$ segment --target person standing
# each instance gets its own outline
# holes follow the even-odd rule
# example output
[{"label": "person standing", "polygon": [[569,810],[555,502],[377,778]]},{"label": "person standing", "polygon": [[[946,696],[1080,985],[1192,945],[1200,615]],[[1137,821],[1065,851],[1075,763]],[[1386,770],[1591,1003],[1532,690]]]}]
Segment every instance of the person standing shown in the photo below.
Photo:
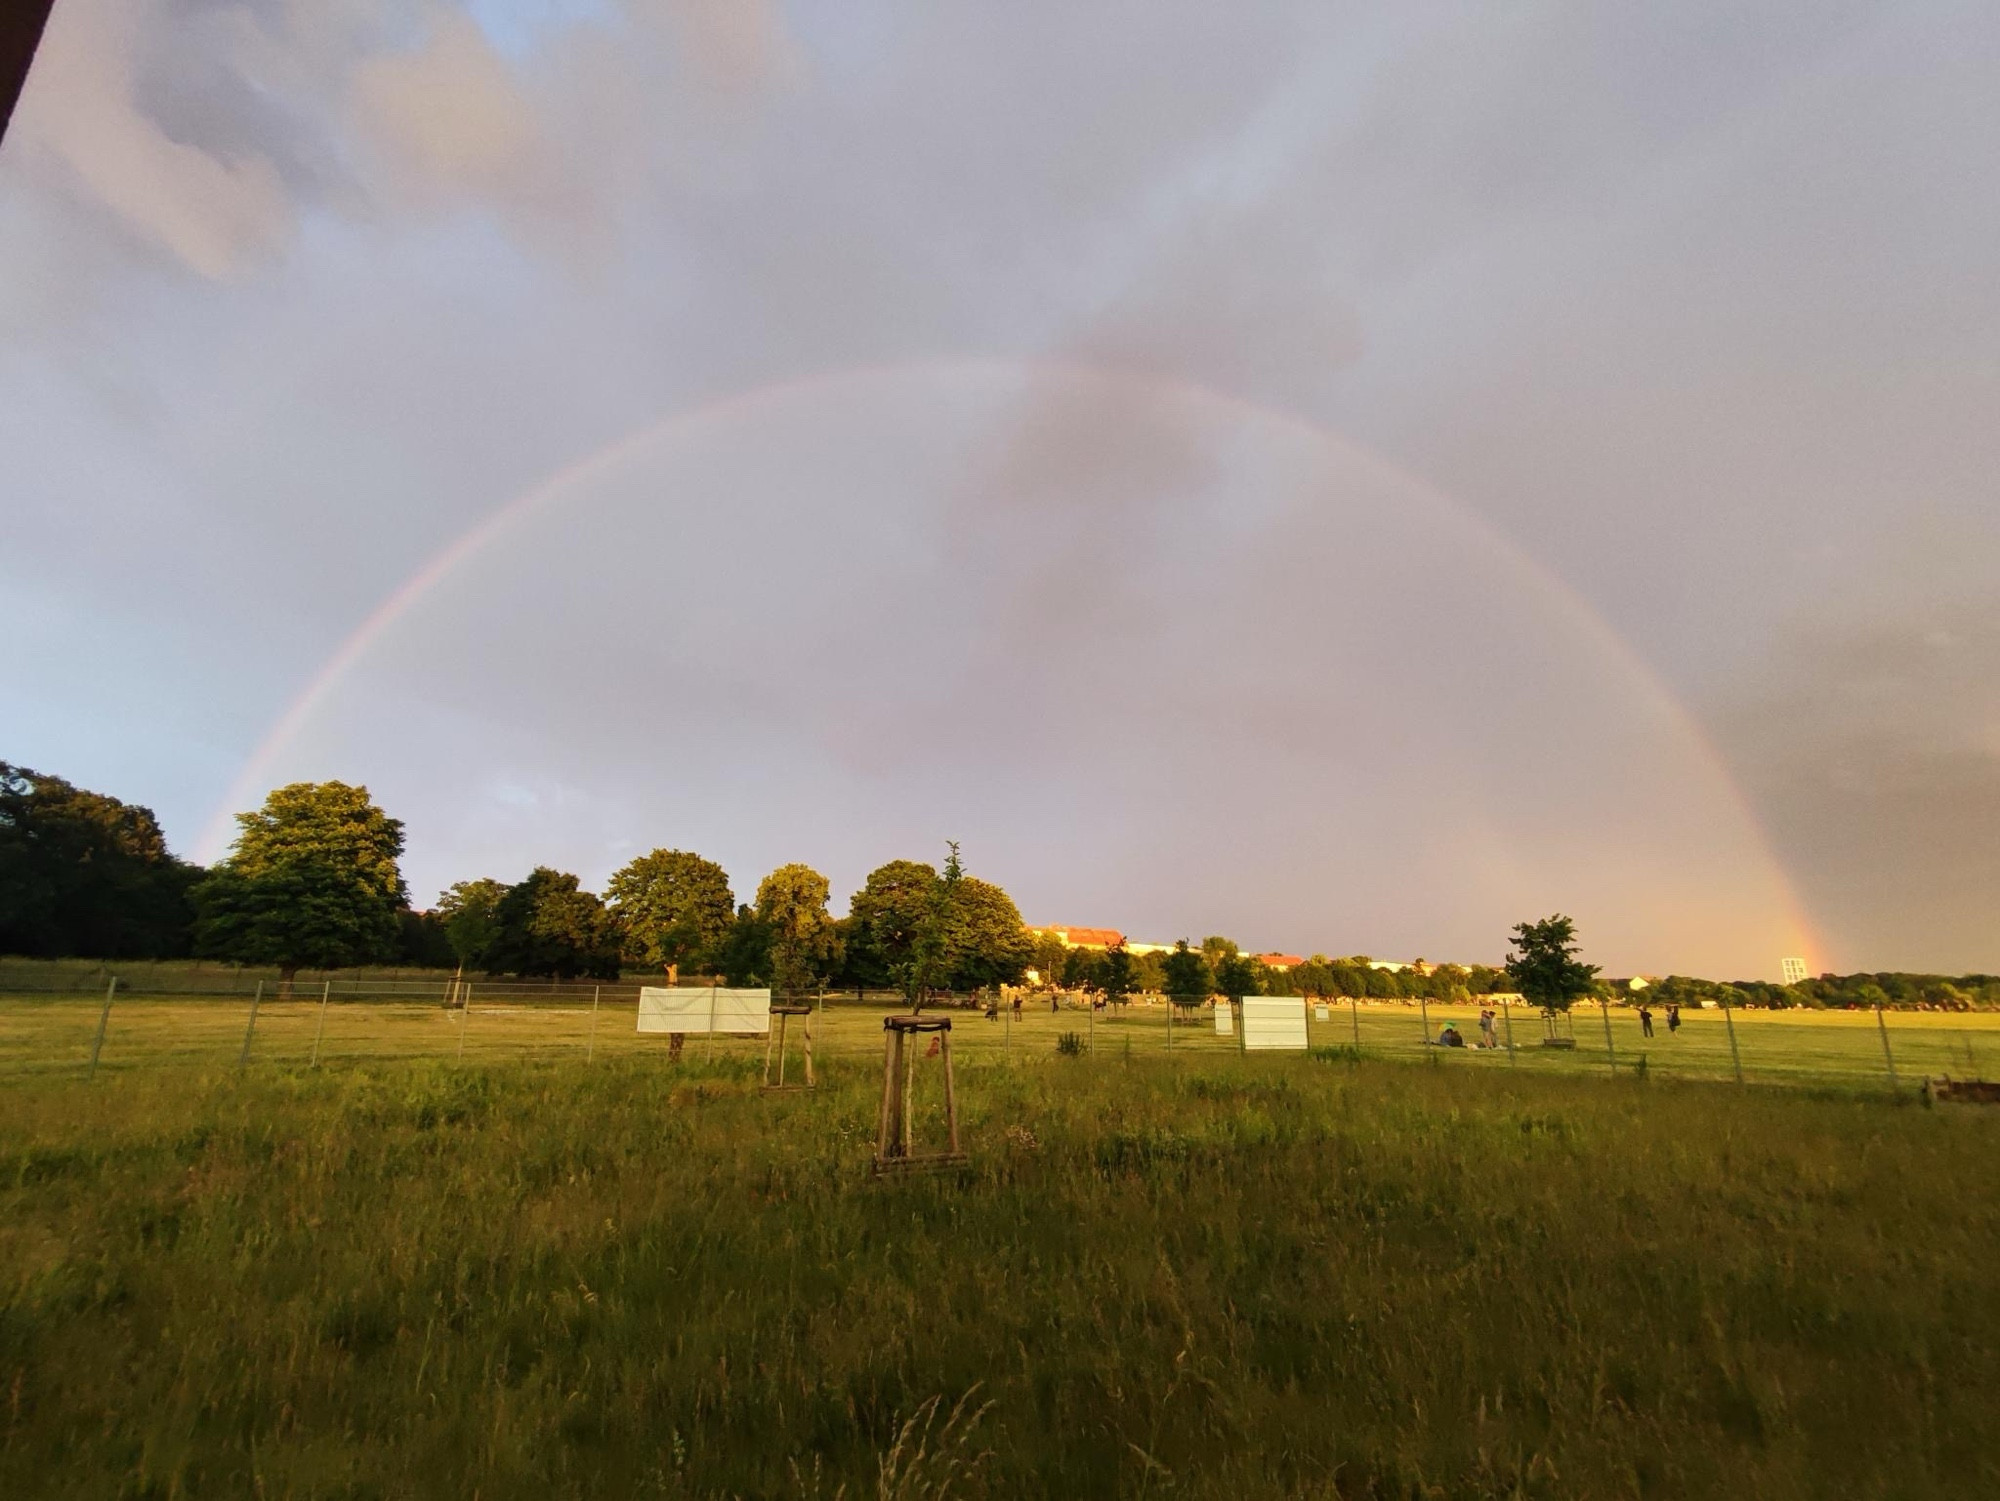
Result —
[{"label": "person standing", "polygon": [[1482,1046],[1489,1049],[1496,1048],[1498,1044],[1495,1028],[1495,1014],[1490,1007],[1482,1008],[1480,1015],[1480,1026],[1482,1038]]},{"label": "person standing", "polygon": [[1681,1021],[1678,1003],[1670,1003],[1667,1008],[1667,1024],[1670,1035],[1675,1033],[1680,1029]]},{"label": "person standing", "polygon": [[1643,1003],[1639,1009],[1639,1015],[1642,1026],[1642,1035],[1650,1040],[1654,1035],[1653,1019],[1650,1008]]}]

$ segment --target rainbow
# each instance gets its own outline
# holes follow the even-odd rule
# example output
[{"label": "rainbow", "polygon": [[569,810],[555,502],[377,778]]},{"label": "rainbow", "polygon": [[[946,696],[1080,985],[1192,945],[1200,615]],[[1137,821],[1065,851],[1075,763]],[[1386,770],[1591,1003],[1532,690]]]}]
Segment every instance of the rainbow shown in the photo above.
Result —
[{"label": "rainbow", "polygon": [[1363,464],[1451,514],[1537,589],[1574,628],[1619,665],[1661,705],[1753,835],[1778,880],[1782,902],[1801,942],[1817,954],[1821,945],[1767,833],[1709,735],[1654,670],[1575,589],[1474,511],[1413,474],[1303,415],[1266,405],[1186,379],[1123,367],[1049,358],[951,357],[845,366],[744,389],[667,414],[578,459],[492,511],[425,562],[372,610],[335,649],[270,727],[241,767],[203,833],[196,856],[206,864],[220,858],[230,843],[235,811],[261,799],[275,762],[347,675],[404,616],[454,571],[545,508],[658,441],[668,441],[784,401],[887,375],[1037,374],[1104,382],[1272,424]]}]

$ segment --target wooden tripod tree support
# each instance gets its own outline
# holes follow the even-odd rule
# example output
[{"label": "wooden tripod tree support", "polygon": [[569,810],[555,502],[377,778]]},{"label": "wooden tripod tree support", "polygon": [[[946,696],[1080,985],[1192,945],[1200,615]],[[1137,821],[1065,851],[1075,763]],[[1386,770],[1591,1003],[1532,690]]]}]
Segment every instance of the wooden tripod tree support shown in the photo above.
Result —
[{"label": "wooden tripod tree support", "polygon": [[[777,1022],[768,1035],[763,1086],[767,1091],[816,1088],[813,1060],[813,1007],[801,1004],[772,1004],[770,1014]],[[803,1083],[787,1083],[785,1078],[787,1057],[787,1036],[789,1020],[793,1017],[803,1017]],[[773,1049],[776,1053],[776,1079],[772,1077]]]},{"label": "wooden tripod tree support", "polygon": [[[946,1016],[886,1016],[884,1093],[879,1121],[878,1146],[873,1165],[876,1174],[953,1168],[969,1160],[960,1147],[952,1064],[951,1019]],[[918,1153],[912,1150],[912,1086],[915,1054],[907,1045],[909,1038],[922,1033],[938,1034],[943,1071],[944,1106],[950,1149],[942,1152]]]}]

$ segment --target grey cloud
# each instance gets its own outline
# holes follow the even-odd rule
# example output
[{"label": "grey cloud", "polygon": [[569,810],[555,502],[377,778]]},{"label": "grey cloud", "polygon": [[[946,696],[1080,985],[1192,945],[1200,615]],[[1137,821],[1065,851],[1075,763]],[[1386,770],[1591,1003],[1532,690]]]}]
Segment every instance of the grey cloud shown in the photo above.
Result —
[{"label": "grey cloud", "polygon": [[2000,635],[2000,594],[1950,593],[1882,614],[1858,615],[1838,596],[1793,625],[1760,680],[1745,684],[1716,718],[1792,869],[1825,919],[1830,945],[1853,966],[1992,970],[2000,960]]}]

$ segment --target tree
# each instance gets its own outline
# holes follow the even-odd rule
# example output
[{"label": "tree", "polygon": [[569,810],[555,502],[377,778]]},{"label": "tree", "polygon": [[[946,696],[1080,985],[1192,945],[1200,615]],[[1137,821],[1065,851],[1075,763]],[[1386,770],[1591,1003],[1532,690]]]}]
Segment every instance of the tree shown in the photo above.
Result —
[{"label": "tree", "polygon": [[1218,991],[1232,1000],[1240,1000],[1246,996],[1255,996],[1263,993],[1263,967],[1253,960],[1233,952],[1226,955],[1215,969],[1215,983]]},{"label": "tree", "polygon": [[1061,983],[1070,990],[1102,990],[1103,966],[1101,953],[1086,948],[1075,947],[1067,949],[1061,971]]},{"label": "tree", "polygon": [[436,910],[458,964],[462,967],[492,968],[488,960],[499,929],[496,909],[509,888],[498,880],[483,878],[458,882],[439,895]]},{"label": "tree", "polygon": [[586,976],[607,979],[618,978],[620,942],[616,924],[595,894],[582,888],[577,875],[538,866],[522,881],[506,889],[493,908],[495,932],[484,962],[494,972],[565,979]]},{"label": "tree", "polygon": [[1324,955],[1315,954],[1292,972],[1292,979],[1303,996],[1323,1000],[1336,993],[1334,977],[1331,966]]},{"label": "tree", "polygon": [[403,846],[403,826],[370,802],[367,788],[336,782],[291,784],[270,793],[261,811],[236,815],[240,832],[229,854],[194,891],[197,950],[205,955],[243,964],[274,964],[280,969],[283,995],[300,967],[336,968],[382,961],[395,956],[406,895],[398,863]]},{"label": "tree", "polygon": [[1171,1003],[1184,1009],[1198,1006],[1214,993],[1214,977],[1209,963],[1202,950],[1191,949],[1186,939],[1180,939],[1163,961],[1165,992]]},{"label": "tree", "polygon": [[723,867],[690,852],[657,848],[649,854],[634,859],[612,877],[606,888],[606,899],[622,930],[623,958],[637,965],[662,970],[675,966],[695,968],[712,963],[733,922],[736,903]]},{"label": "tree", "polygon": [[771,935],[768,927],[747,903],[738,907],[735,917],[720,946],[717,958],[725,983],[733,987],[754,987],[769,984],[771,964]]},{"label": "tree", "polygon": [[1201,940],[1200,951],[1213,971],[1227,958],[1239,954],[1240,948],[1234,941],[1219,935],[1211,935]]},{"label": "tree", "polygon": [[1568,1012],[1575,1001],[1593,994],[1598,967],[1581,963],[1574,957],[1578,949],[1572,919],[1560,913],[1538,922],[1524,922],[1513,929],[1514,951],[1507,956],[1506,970],[1516,989],[1527,1001],[1540,1007],[1552,1023],[1556,1015]]},{"label": "tree", "polygon": [[963,876],[951,888],[944,902],[947,928],[944,955],[945,981],[949,988],[971,990],[990,985],[1018,983],[1028,967],[1032,943],[1014,901],[997,885],[972,876]]},{"label": "tree", "polygon": [[188,952],[194,911],[188,894],[203,872],[171,855],[152,811],[76,787],[61,778],[0,762],[0,953],[107,958],[177,957]]},{"label": "tree", "polygon": [[1045,984],[1051,985],[1059,983],[1069,948],[1059,936],[1050,931],[1033,935],[1033,945],[1030,962]]},{"label": "tree", "polygon": [[792,863],[777,868],[759,884],[755,914],[769,934],[769,970],[772,987],[784,993],[808,990],[829,976],[838,957],[837,932],[827,909],[830,887],[826,878],[804,864]]},{"label": "tree", "polygon": [[851,897],[845,961],[847,978],[856,985],[901,985],[907,974],[922,927],[931,912],[939,873],[928,863],[893,859],[870,873],[861,889]]},{"label": "tree", "polygon": [[1099,973],[1099,986],[1109,1003],[1115,1005],[1123,1004],[1133,987],[1133,960],[1122,941],[1103,951]]}]

